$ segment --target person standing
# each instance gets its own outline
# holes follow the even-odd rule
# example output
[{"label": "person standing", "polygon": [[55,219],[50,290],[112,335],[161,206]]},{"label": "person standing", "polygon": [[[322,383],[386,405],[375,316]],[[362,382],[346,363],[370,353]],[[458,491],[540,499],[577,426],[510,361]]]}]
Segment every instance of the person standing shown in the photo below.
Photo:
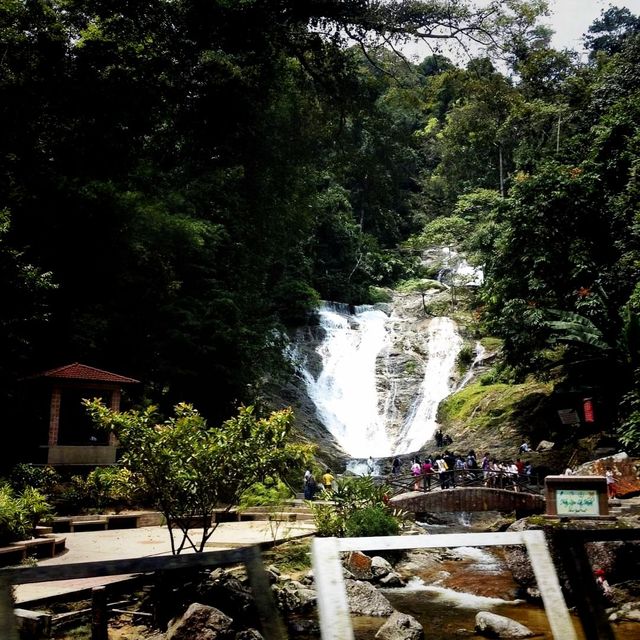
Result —
[{"label": "person standing", "polygon": [[306,478],[304,488],[304,496],[306,500],[314,500],[317,489],[317,483],[313,473],[309,470],[309,474]]},{"label": "person standing", "polygon": [[414,477],[414,491],[420,491],[421,464],[418,458],[415,458],[412,464],[411,468],[411,472]]},{"label": "person standing", "polygon": [[608,494],[609,499],[613,499],[617,497],[617,492],[616,479],[613,471],[611,467],[607,467],[605,475],[607,484]]},{"label": "person standing", "polygon": [[421,466],[421,469],[423,481],[423,488],[426,492],[431,490],[431,478],[433,474],[433,466],[430,458],[428,457],[424,459],[424,460]]},{"label": "person standing", "polygon": [[446,489],[448,485],[447,484],[448,479],[447,476],[448,471],[448,467],[445,461],[440,454],[437,454],[435,462],[436,462],[437,470],[439,474],[440,484],[442,490]]},{"label": "person standing", "polygon": [[325,472],[322,476],[321,480],[324,487],[325,491],[329,492],[333,492],[333,483],[335,479],[333,475],[332,476],[331,471],[328,467]]},{"label": "person standing", "polygon": [[400,471],[400,467],[401,465],[400,461],[398,457],[395,457],[392,462],[392,474],[395,475],[399,475]]},{"label": "person standing", "polygon": [[371,455],[368,459],[367,461],[367,465],[368,475],[372,475],[374,471],[374,461]]},{"label": "person standing", "polygon": [[443,457],[448,469],[447,473],[447,477],[446,484],[447,488],[456,488],[455,465],[456,459],[452,452],[448,450],[446,450]]},{"label": "person standing", "polygon": [[483,471],[483,475],[486,486],[489,486],[490,472],[491,467],[490,454],[489,452],[486,452],[482,460],[481,467]]}]

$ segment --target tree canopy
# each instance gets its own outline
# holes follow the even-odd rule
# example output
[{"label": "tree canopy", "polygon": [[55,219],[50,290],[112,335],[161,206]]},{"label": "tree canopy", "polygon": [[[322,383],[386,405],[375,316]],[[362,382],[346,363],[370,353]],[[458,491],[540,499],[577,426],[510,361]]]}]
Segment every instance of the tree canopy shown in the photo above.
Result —
[{"label": "tree canopy", "polygon": [[[417,247],[444,238],[470,251],[487,272],[478,294],[484,323],[505,340],[505,357],[525,375],[553,365],[548,346],[563,344],[567,363],[590,360],[596,345],[565,340],[570,324],[579,313],[610,349],[599,350],[611,366],[570,369],[583,384],[604,386],[616,423],[628,424],[637,367],[635,340],[638,272],[638,18],[624,9],[610,8],[592,25],[585,40],[593,55],[583,63],[574,52],[553,50],[537,19],[548,10],[544,0],[493,1],[478,9],[464,0],[391,2],[267,0],[194,2],[161,0],[148,6],[95,0],[9,0],[0,7],[3,53],[0,57],[0,109],[5,126],[0,135],[0,240],[3,346],[0,375],[7,388],[7,420],[25,415],[18,378],[73,360],[124,373],[145,382],[138,404],[152,403],[168,415],[177,403],[188,403],[218,425],[242,403],[258,403],[263,382],[288,373],[281,349],[287,329],[306,321],[321,298],[361,304],[371,300],[371,288],[422,275],[412,254],[397,250],[410,237]],[[440,45],[455,40],[482,45],[482,53],[462,65]],[[397,54],[414,37],[428,42],[434,54],[418,62]]]}]

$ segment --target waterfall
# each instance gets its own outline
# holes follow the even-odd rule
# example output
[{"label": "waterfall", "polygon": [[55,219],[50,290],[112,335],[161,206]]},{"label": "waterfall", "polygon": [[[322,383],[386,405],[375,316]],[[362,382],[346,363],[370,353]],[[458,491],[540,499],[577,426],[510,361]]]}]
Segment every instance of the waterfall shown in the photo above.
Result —
[{"label": "waterfall", "polygon": [[456,391],[461,389],[470,381],[473,376],[475,369],[478,365],[484,358],[486,354],[486,350],[482,344],[477,340],[475,347],[475,356],[473,361],[471,365],[465,374],[456,387]]},{"label": "waterfall", "polygon": [[451,379],[462,340],[453,321],[445,317],[432,318],[428,323],[427,331],[419,334],[421,343],[417,351],[422,359],[422,382],[413,393],[413,398],[405,415],[399,415],[395,396],[398,377],[406,377],[403,372],[391,372],[390,354],[394,335],[391,319],[382,311],[369,306],[356,307],[351,314],[347,306],[324,304],[319,311],[319,321],[325,335],[317,349],[321,362],[321,373],[315,378],[302,363],[299,367],[309,397],[314,403],[318,417],[347,453],[355,458],[365,459],[371,456],[378,458],[417,451],[433,434],[437,428],[436,415],[438,403],[452,392]]},{"label": "waterfall", "polygon": [[439,402],[452,392],[450,378],[455,366],[456,358],[463,343],[453,320],[445,317],[432,318],[428,331],[427,351],[423,380],[419,396],[413,406],[396,442],[395,453],[401,454],[416,451],[433,435],[437,428],[436,416]]},{"label": "waterfall", "polygon": [[440,251],[444,264],[437,274],[437,281],[445,285],[466,286],[476,287],[482,285],[484,280],[484,270],[480,267],[475,267],[469,264],[463,256],[454,250],[449,248],[441,248]]},{"label": "waterfall", "polygon": [[379,412],[376,379],[376,360],[379,353],[388,342],[387,317],[385,313],[368,306],[357,307],[354,315],[348,315],[343,308],[325,304],[320,310],[320,323],[325,332],[325,337],[318,349],[322,362],[322,371],[316,380],[307,372],[305,379],[307,393],[315,405],[319,418],[347,452],[354,457],[365,458],[373,454],[377,457],[391,455],[391,446],[385,426],[384,416]]}]

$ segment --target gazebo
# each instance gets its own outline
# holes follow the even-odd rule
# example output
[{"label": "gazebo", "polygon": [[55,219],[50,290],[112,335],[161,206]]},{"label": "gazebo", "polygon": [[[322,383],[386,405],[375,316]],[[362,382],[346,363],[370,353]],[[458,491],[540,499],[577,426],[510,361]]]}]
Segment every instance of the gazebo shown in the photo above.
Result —
[{"label": "gazebo", "polygon": [[117,441],[114,434],[96,433],[82,403],[83,398],[101,398],[111,410],[119,412],[123,385],[139,384],[138,380],[82,364],[76,362],[40,373],[31,377],[47,383],[50,390],[50,399],[47,453],[47,463],[53,465],[104,465],[115,464]]}]

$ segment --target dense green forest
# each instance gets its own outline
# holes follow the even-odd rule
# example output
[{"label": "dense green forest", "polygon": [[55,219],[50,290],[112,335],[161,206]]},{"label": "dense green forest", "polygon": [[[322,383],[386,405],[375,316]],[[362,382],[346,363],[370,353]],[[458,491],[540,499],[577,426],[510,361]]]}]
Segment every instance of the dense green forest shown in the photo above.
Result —
[{"label": "dense green forest", "polygon": [[[486,282],[477,295],[477,314],[487,332],[504,339],[505,381],[562,368],[570,383],[596,390],[626,446],[640,444],[640,286],[640,184],[640,19],[625,9],[609,8],[585,35],[590,57],[550,48],[550,31],[537,23],[546,8],[543,0],[496,2],[479,11],[462,2],[363,2],[356,0],[159,0],[144,6],[123,0],[0,0],[0,107],[3,125],[0,131],[0,372],[6,425],[13,428],[26,422],[23,377],[37,371],[77,361],[144,380],[140,398],[166,409],[179,401],[191,402],[212,421],[227,419],[238,403],[254,401],[264,378],[286,373],[281,350],[287,328],[302,323],[320,299],[369,303],[373,286],[388,286],[420,273],[413,250],[444,242],[458,246],[485,268]],[[437,46],[452,39],[482,45],[482,55],[460,62]],[[433,53],[417,63],[397,54],[409,36],[425,38]]]}]

